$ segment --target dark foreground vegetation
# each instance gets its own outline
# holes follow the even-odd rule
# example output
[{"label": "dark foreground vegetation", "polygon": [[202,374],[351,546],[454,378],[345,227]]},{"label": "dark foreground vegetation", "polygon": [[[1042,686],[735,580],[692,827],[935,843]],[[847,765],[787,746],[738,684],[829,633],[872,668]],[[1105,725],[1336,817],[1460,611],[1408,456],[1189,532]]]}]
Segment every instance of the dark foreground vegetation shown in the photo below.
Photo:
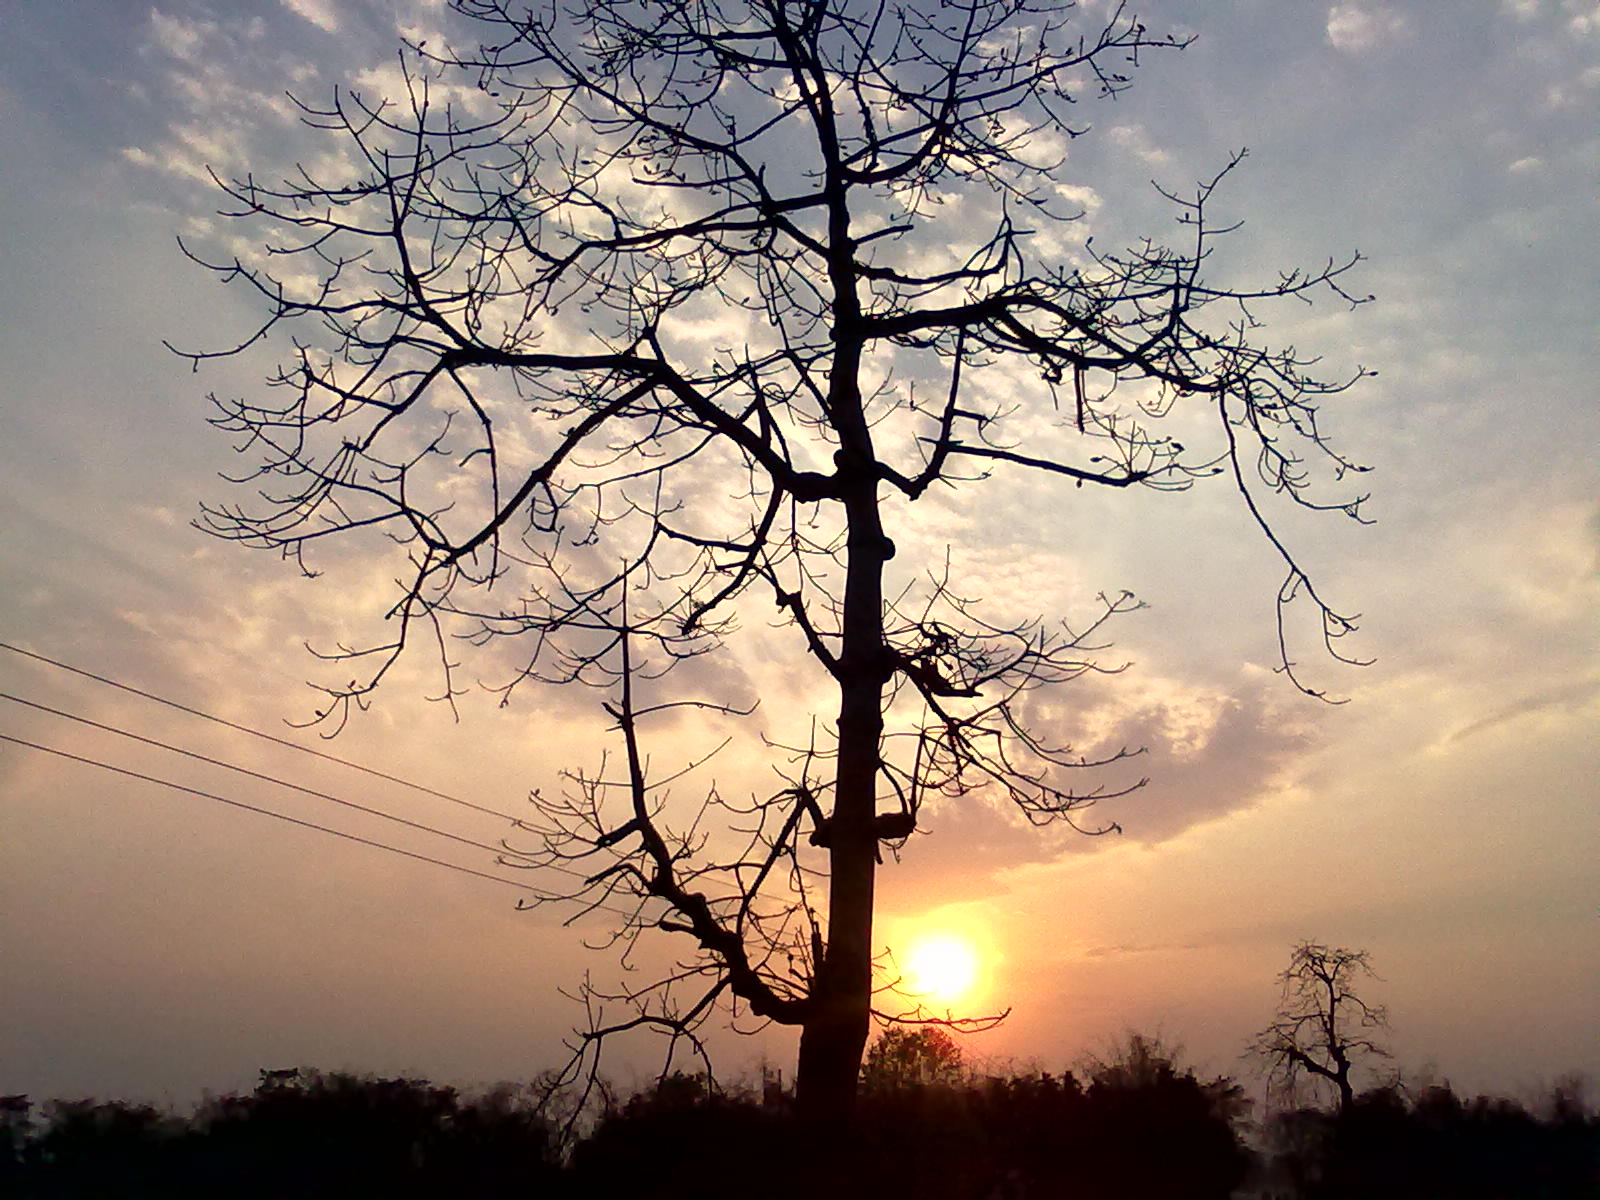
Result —
[{"label": "dark foreground vegetation", "polygon": [[561,1117],[536,1103],[538,1089],[504,1086],[474,1097],[417,1079],[385,1079],[311,1071],[267,1073],[254,1093],[210,1099],[188,1117],[121,1102],[0,1100],[0,1195],[21,1200],[67,1197],[607,1197],[700,1198],[993,1200],[1041,1197],[1196,1200],[1237,1196],[1351,1200],[1389,1197],[1524,1200],[1594,1196],[1599,1121],[1574,1091],[1557,1089],[1536,1113],[1506,1099],[1463,1100],[1445,1087],[1369,1091],[1338,1116],[1304,1108],[1251,1127],[1242,1090],[1228,1078],[1201,1080],[1155,1040],[1136,1037],[1082,1074],[1033,1072],[979,1076],[965,1069],[949,1039],[930,1031],[881,1038],[863,1073],[860,1110],[852,1132],[820,1135],[798,1123],[781,1088],[715,1090],[700,1078],[676,1073],[628,1099],[605,1101],[565,1143]]},{"label": "dark foreground vegetation", "polygon": [[1399,1087],[1378,1088],[1357,1097],[1350,1108],[1335,1115],[1305,1108],[1279,1115],[1270,1123],[1262,1189],[1255,1195],[1293,1200],[1414,1200],[1428,1196],[1452,1200],[1562,1200],[1600,1196],[1600,1121],[1578,1091],[1557,1086],[1534,1112],[1512,1099],[1482,1096],[1467,1101],[1445,1084],[1411,1092]]}]

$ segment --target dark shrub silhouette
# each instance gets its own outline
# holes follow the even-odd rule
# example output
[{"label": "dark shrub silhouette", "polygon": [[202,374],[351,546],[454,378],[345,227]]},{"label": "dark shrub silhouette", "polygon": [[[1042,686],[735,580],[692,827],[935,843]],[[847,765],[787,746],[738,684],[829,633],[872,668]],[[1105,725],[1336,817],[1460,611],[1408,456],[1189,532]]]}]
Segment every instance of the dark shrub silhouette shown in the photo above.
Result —
[{"label": "dark shrub silhouette", "polygon": [[21,1183],[25,1154],[31,1140],[33,1106],[27,1095],[0,1096],[0,1195],[12,1195]]},{"label": "dark shrub silhouette", "polygon": [[533,1110],[504,1089],[465,1104],[455,1089],[407,1079],[386,1079],[306,1071],[267,1076],[253,1094],[212,1099],[187,1120],[146,1107],[84,1100],[49,1104],[43,1129],[25,1139],[6,1196],[34,1200],[75,1197],[212,1197],[311,1200],[364,1196],[392,1198],[513,1194],[525,1197],[554,1196],[561,1177],[549,1130]]},{"label": "dark shrub silhouette", "polygon": [[[1108,1059],[1089,1064],[1086,1084],[1070,1073],[1016,1073],[954,1083],[916,1083],[864,1090],[857,1122],[823,1136],[792,1112],[791,1098],[776,1089],[762,1097],[714,1090],[703,1077],[678,1073],[605,1112],[563,1166],[549,1127],[520,1090],[504,1087],[475,1098],[420,1080],[301,1072],[265,1079],[253,1093],[212,1099],[187,1119],[140,1104],[81,1100],[32,1105],[22,1097],[0,1098],[0,1196],[7,1200],[105,1200],[421,1198],[725,1200],[1224,1200],[1241,1184],[1251,1160],[1238,1135],[1245,1105],[1230,1079],[1201,1080],[1155,1039],[1134,1037]],[[1468,1101],[1442,1085],[1409,1093],[1395,1087],[1361,1093],[1343,1115],[1305,1109],[1278,1115],[1268,1126],[1271,1160],[1251,1195],[1287,1200],[1565,1200],[1596,1195],[1600,1120],[1575,1088],[1560,1086],[1535,1113],[1515,1101],[1485,1097]]]},{"label": "dark shrub silhouette", "polygon": [[1547,1118],[1537,1117],[1516,1101],[1482,1096],[1468,1102],[1446,1085],[1429,1087],[1411,1096],[1394,1087],[1361,1093],[1347,1111],[1335,1115],[1304,1109],[1279,1116],[1272,1124],[1274,1177],[1280,1182],[1279,1194],[1302,1200],[1402,1200],[1435,1196],[1461,1200],[1568,1200],[1600,1194],[1600,1120],[1579,1105],[1556,1102]]},{"label": "dark shrub silhouette", "polygon": [[162,1194],[157,1185],[171,1176],[180,1154],[185,1124],[148,1105],[85,1099],[72,1101],[53,1101],[46,1105],[44,1129],[24,1149],[18,1194],[23,1197],[78,1198],[153,1196]]},{"label": "dark shrub silhouette", "polygon": [[1182,1196],[1187,1200],[1225,1200],[1244,1179],[1253,1161],[1236,1128],[1248,1109],[1241,1089],[1224,1076],[1205,1083],[1175,1061],[1177,1052],[1152,1038],[1132,1034],[1111,1060],[1094,1063],[1078,1135],[1083,1153],[1082,1178],[1089,1194],[1135,1200]]},{"label": "dark shrub silhouette", "polygon": [[376,1078],[310,1071],[286,1081],[264,1081],[252,1096],[219,1099],[196,1115],[200,1145],[190,1164],[192,1178],[237,1197],[466,1195],[515,1184],[522,1195],[547,1194],[558,1173],[549,1129],[529,1106],[519,1106],[504,1089],[475,1102],[464,1103],[455,1088],[434,1086],[424,1080]]},{"label": "dark shrub silhouette", "polygon": [[604,1114],[590,1135],[575,1147],[572,1165],[574,1193],[585,1197],[650,1196],[654,1200],[713,1200],[726,1197],[802,1196],[809,1171],[795,1161],[790,1115],[782,1108],[765,1106],[742,1094],[728,1094],[710,1087],[704,1077],[676,1072]]}]

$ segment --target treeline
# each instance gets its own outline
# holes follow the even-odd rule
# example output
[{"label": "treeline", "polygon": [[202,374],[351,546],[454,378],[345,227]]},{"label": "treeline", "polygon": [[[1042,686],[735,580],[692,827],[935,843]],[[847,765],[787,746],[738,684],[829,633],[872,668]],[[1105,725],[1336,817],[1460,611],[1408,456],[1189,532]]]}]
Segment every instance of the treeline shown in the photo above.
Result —
[{"label": "treeline", "polygon": [[1080,1200],[1222,1200],[1236,1196],[1313,1200],[1568,1198],[1595,1196],[1600,1124],[1577,1093],[1558,1089],[1536,1113],[1505,1098],[1466,1100],[1438,1085],[1411,1095],[1396,1087],[1368,1092],[1341,1114],[1299,1109],[1252,1127],[1243,1090],[1229,1078],[1201,1079],[1157,1040],[1135,1037],[1077,1074],[1022,1071],[982,1076],[967,1069],[955,1044],[936,1029],[889,1031],[867,1056],[857,1121],[825,1138],[798,1125],[779,1086],[715,1089],[702,1078],[677,1073],[628,1098],[608,1100],[581,1122],[581,1135],[563,1144],[564,1119],[539,1101],[540,1089],[504,1086],[476,1096],[426,1082],[308,1071],[267,1073],[253,1093],[208,1100],[186,1118],[143,1105],[85,1100],[31,1105],[21,1096],[0,1100],[0,1195],[21,1200],[91,1197],[530,1197],[772,1198],[975,1200],[1070,1197]]},{"label": "treeline", "polygon": [[1280,1114],[1269,1121],[1258,1196],[1275,1200],[1416,1200],[1432,1196],[1454,1200],[1571,1200],[1600,1197],[1600,1121],[1577,1087],[1557,1085],[1534,1113],[1514,1099],[1481,1096],[1468,1100],[1442,1084],[1410,1090],[1395,1084],[1358,1095],[1349,1107],[1334,1114],[1307,1108]]},{"label": "treeline", "polygon": [[266,1072],[254,1093],[209,1099],[186,1118],[146,1105],[94,1100],[52,1101],[36,1108],[23,1097],[0,1098],[0,1197],[18,1200],[221,1197],[243,1200],[278,1198],[556,1196],[562,1175],[551,1125],[526,1092],[505,1086],[475,1098],[421,1079],[393,1079],[309,1071]]}]

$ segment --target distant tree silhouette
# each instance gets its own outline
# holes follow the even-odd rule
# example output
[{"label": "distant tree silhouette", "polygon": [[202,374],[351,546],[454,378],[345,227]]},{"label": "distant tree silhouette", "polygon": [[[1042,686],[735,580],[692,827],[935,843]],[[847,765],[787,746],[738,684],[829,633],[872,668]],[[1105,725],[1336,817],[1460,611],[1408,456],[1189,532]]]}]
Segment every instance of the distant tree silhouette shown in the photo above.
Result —
[{"label": "distant tree silhouette", "polygon": [[0,1159],[3,1200],[183,1200],[219,1197],[241,1200],[339,1200],[369,1196],[392,1200],[513,1194],[535,1200],[557,1196],[564,1181],[549,1128],[528,1097],[504,1086],[467,1101],[452,1088],[433,1086],[424,1080],[386,1079],[307,1070],[263,1075],[254,1093],[211,1098],[186,1119],[147,1105],[91,1100],[55,1101],[43,1106],[42,1120],[26,1123],[20,1096],[1,1108],[12,1140],[10,1161]]},{"label": "distant tree silhouette", "polygon": [[1241,1090],[1228,1079],[1202,1081],[1156,1038],[1135,1037],[1100,1060],[1087,1090],[1070,1074],[1016,1074],[977,1079],[958,1063],[958,1049],[938,1027],[890,1027],[869,1048],[855,1125],[835,1137],[818,1139],[785,1108],[762,1105],[749,1095],[713,1090],[702,1076],[675,1073],[612,1109],[573,1153],[573,1188],[580,1195],[657,1195],[667,1197],[839,1197],[844,1200],[899,1196],[930,1200],[984,1200],[990,1196],[1068,1197],[1083,1200],[1226,1200],[1252,1162],[1240,1138],[1244,1107]]},{"label": "distant tree silhouette", "polygon": [[[1203,1081],[1156,1038],[1134,1037],[1091,1062],[1087,1087],[1071,1074],[1019,1073],[862,1090],[860,1120],[837,1137],[820,1138],[784,1104],[762,1103],[753,1093],[715,1089],[705,1077],[677,1072],[604,1111],[563,1164],[526,1088],[504,1086],[470,1099],[424,1081],[308,1071],[264,1082],[254,1093],[212,1098],[186,1119],[143,1105],[93,1100],[48,1102],[34,1121],[21,1096],[0,1101],[13,1156],[0,1162],[3,1200],[315,1200],[516,1197],[532,1200],[627,1197],[673,1200],[874,1200],[900,1196],[932,1200],[1222,1200],[1239,1187],[1252,1158],[1239,1137],[1246,1107],[1231,1079]],[[1600,1117],[1575,1085],[1563,1081],[1535,1111],[1506,1098],[1461,1098],[1446,1085],[1368,1090],[1341,1113],[1307,1109],[1277,1113],[1265,1128],[1270,1162],[1250,1193],[1280,1200],[1567,1200],[1590,1195],[1600,1167]]]},{"label": "distant tree silhouette", "polygon": [[1378,1035],[1389,1027],[1386,1008],[1362,998],[1355,990],[1367,979],[1376,979],[1367,952],[1306,941],[1293,947],[1289,965],[1279,976],[1282,992],[1274,1020],[1255,1036],[1247,1052],[1261,1065],[1273,1093],[1291,1102],[1305,1080],[1332,1087],[1341,1111],[1349,1110],[1356,1096],[1351,1073],[1363,1059],[1390,1057]]},{"label": "distant tree silhouette", "polygon": [[1021,1195],[1090,1195],[1082,1189],[1084,1164],[1092,1151],[1085,1141],[1087,1101],[1082,1087],[1072,1073],[1031,1072],[987,1078],[974,1088],[980,1118],[998,1179],[1034,1188]]},{"label": "distant tree silhouette", "polygon": [[753,1196],[805,1197],[819,1150],[806,1159],[789,1126],[787,1111],[766,1108],[750,1096],[714,1089],[705,1077],[676,1071],[602,1115],[592,1132],[576,1146],[572,1160],[573,1191],[580,1196],[647,1196],[670,1200],[733,1200]]},{"label": "distant tree silhouette", "polygon": [[264,1078],[253,1095],[220,1097],[201,1108],[195,1117],[196,1143],[187,1163],[191,1185],[214,1194],[248,1198],[381,1196],[406,1197],[488,1194],[514,1185],[526,1196],[552,1195],[559,1178],[553,1137],[531,1100],[519,1101],[503,1088],[475,1101],[464,1101],[456,1089],[418,1079],[382,1078],[304,1070],[291,1077]]},{"label": "distant tree silhouette", "polygon": [[[1280,665],[1299,684],[1284,612],[1298,598],[1330,652],[1354,626],[1322,597],[1276,528],[1272,498],[1358,517],[1361,498],[1336,481],[1359,468],[1329,444],[1320,408],[1361,375],[1319,376],[1315,357],[1260,341],[1262,307],[1324,294],[1344,306],[1346,262],[1269,272],[1259,285],[1208,282],[1233,223],[1215,212],[1218,188],[1239,159],[1171,201],[1177,243],[1068,244],[1082,212],[1064,162],[1079,99],[1123,92],[1136,62],[1186,39],[1153,34],[1124,7],[990,0],[859,5],[845,0],[702,0],[691,3],[453,0],[483,38],[480,49],[418,48],[404,59],[409,95],[384,100],[347,90],[305,113],[338,144],[279,182],[258,170],[224,185],[237,233],[269,250],[205,264],[257,295],[268,319],[243,345],[278,336],[285,356],[267,399],[216,398],[218,423],[256,458],[245,504],[207,507],[203,525],[221,537],[273,550],[315,575],[319,549],[386,533],[395,544],[382,634],[329,655],[346,663],[318,718],[342,724],[418,640],[436,650],[442,700],[461,693],[455,642],[515,638],[496,686],[506,700],[528,680],[597,686],[622,747],[616,767],[574,774],[564,795],[538,795],[534,839],[511,862],[558,867],[546,897],[620,912],[619,941],[667,931],[686,951],[656,988],[590,989],[585,1049],[612,1032],[650,1026],[681,1047],[719,1006],[800,1029],[797,1102],[815,1116],[849,1109],[872,1019],[875,881],[883,844],[903,845],[930,801],[982,790],[1014,803],[1029,820],[1106,831],[1084,809],[1141,781],[1081,774],[1132,752],[1087,756],[1029,722],[1030,693],[1099,670],[1105,623],[1139,603],[1113,592],[1072,623],[1038,619],[1028,604],[981,606],[940,545],[889,567],[916,530],[908,506],[995,475],[1026,479],[1033,512],[1069,504],[1075,488],[1181,490],[1214,475],[1235,492],[1285,574],[1278,606]],[[673,694],[661,675],[775,609],[831,708],[776,749],[751,737],[784,781],[764,799],[707,787],[699,804],[665,806],[667,778],[647,771],[647,729],[690,703],[734,721],[745,694]],[[1159,430],[1172,413],[1209,429],[1190,447]]]},{"label": "distant tree silhouette", "polygon": [[1091,1063],[1082,1134],[1086,1148],[1093,1148],[1093,1158],[1084,1173],[1092,1194],[1144,1200],[1183,1196],[1184,1200],[1226,1200],[1246,1177],[1253,1159],[1241,1139],[1241,1125],[1249,1107],[1241,1087],[1224,1076],[1204,1082],[1177,1061],[1177,1051],[1155,1036],[1131,1034],[1117,1051]]},{"label": "distant tree silhouette", "polygon": [[44,1124],[23,1155],[27,1170],[17,1194],[41,1198],[154,1197],[165,1195],[187,1126],[151,1105],[86,1099],[51,1101],[44,1106]]},{"label": "distant tree silhouette", "polygon": [[21,1176],[28,1147],[32,1139],[33,1123],[33,1107],[28,1095],[0,1096],[0,1194],[13,1190]]},{"label": "distant tree silhouette", "polygon": [[1600,1122],[1595,1113],[1578,1108],[1554,1109],[1542,1120],[1516,1101],[1482,1096],[1467,1102],[1446,1085],[1433,1085],[1410,1095],[1397,1085],[1360,1093],[1349,1106],[1333,1114],[1306,1109],[1278,1114],[1268,1128],[1278,1193],[1299,1200],[1409,1200],[1424,1196],[1448,1197],[1452,1200],[1569,1200],[1592,1194],[1600,1175]]},{"label": "distant tree silhouette", "polygon": [[915,1026],[892,1025],[885,1029],[869,1048],[862,1069],[862,1085],[870,1090],[890,1090],[909,1087],[934,1086],[954,1086],[962,1082],[964,1071],[963,1056],[960,1047],[946,1030],[935,1025]]},{"label": "distant tree silhouette", "polygon": [[[971,1197],[989,1195],[1068,1196],[1085,1200],[1225,1200],[1244,1178],[1252,1160],[1240,1137],[1247,1108],[1241,1088],[1225,1077],[1203,1082],[1158,1038],[1131,1034],[1123,1044],[1092,1062],[1087,1089],[1071,1074],[1017,1074],[968,1081],[949,1071],[945,1082],[912,1080],[863,1089],[856,1177],[870,1182],[861,1195],[896,1193],[910,1196]],[[868,1064],[886,1044],[894,1060],[905,1041],[889,1030],[869,1052]]]}]

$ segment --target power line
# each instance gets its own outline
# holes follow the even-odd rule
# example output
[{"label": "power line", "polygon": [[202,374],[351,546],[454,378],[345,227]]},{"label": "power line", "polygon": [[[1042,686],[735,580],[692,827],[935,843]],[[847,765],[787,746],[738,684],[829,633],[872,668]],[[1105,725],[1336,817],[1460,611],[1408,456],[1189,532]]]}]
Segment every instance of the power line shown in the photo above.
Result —
[{"label": "power line", "polygon": [[0,733],[0,740],[37,750],[132,778],[152,783],[243,810],[278,819],[298,826],[338,837],[409,858],[527,891],[538,891],[532,885],[474,869],[264,808],[69,752]]},{"label": "power line", "polygon": [[[1,691],[0,698],[161,749],[330,802],[474,848],[498,855],[525,858],[532,857],[507,847],[484,843],[378,809],[294,783],[272,775],[266,774],[62,710]],[[581,874],[552,864],[550,869],[582,878]]]},{"label": "power line", "polygon": [[54,667],[98,682],[250,735],[432,796],[479,812],[513,822],[519,821],[516,817],[434,789],[229,720],[119,681],[0,640],[0,648]]}]

